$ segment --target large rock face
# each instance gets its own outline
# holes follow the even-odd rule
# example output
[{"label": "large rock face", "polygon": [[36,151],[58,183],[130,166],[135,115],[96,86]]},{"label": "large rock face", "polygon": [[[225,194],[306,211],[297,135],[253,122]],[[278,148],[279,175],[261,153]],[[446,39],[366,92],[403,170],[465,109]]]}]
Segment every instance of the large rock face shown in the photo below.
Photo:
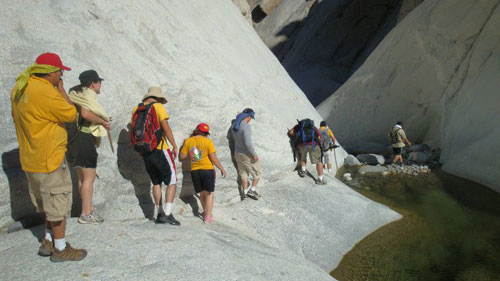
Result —
[{"label": "large rock face", "polygon": [[441,160],[444,170],[489,186],[500,192],[500,163],[498,159],[500,134],[498,109],[500,105],[500,96],[497,92],[500,85],[498,59],[500,52],[500,1],[426,1],[409,15],[388,35],[347,83],[320,105],[318,109],[322,116],[336,125],[336,135],[343,145],[352,151],[383,151],[387,141],[387,132],[397,120],[405,120],[405,130],[409,139],[415,143],[423,142],[442,149]]},{"label": "large rock face", "polygon": [[[230,0],[194,1],[122,1],[118,3],[102,1],[34,1],[20,0],[3,7],[0,13],[0,39],[2,73],[0,84],[2,95],[0,118],[3,131],[1,135],[2,170],[0,177],[0,229],[15,219],[34,213],[28,198],[26,179],[19,166],[15,131],[10,115],[9,93],[17,75],[33,62],[40,53],[48,51],[60,53],[63,62],[74,70],[65,73],[64,80],[67,88],[76,84],[79,72],[93,68],[105,79],[99,99],[110,115],[114,117],[112,132],[116,153],[112,154],[105,140],[100,148],[94,202],[106,221],[100,226],[77,225],[74,218],[69,221],[67,237],[75,246],[89,248],[89,257],[77,266],[64,267],[64,274],[54,278],[73,279],[89,276],[94,279],[162,280],[166,279],[206,280],[237,279],[267,280],[274,279],[301,280],[306,276],[316,280],[330,279],[327,273],[358,240],[383,224],[398,218],[397,214],[364,198],[333,178],[328,178],[329,184],[318,189],[310,178],[301,179],[291,172],[294,166],[286,132],[298,118],[310,117],[318,122],[321,117]],[[128,135],[130,112],[151,85],[161,85],[169,101],[166,106],[177,143],[181,144],[199,122],[209,123],[219,159],[228,171],[228,178],[217,180],[215,215],[216,224],[205,226],[192,213],[200,206],[195,198],[175,201],[174,213],[183,225],[179,228],[157,226],[145,219],[153,207],[150,195],[150,184],[141,159],[131,150]],[[260,190],[262,200],[239,202],[235,170],[231,161],[226,134],[232,119],[245,107],[252,107],[257,113],[253,126],[255,145],[265,171]],[[50,279],[55,276],[46,259],[36,257],[37,238],[44,229],[35,229],[0,235],[0,261],[4,279]],[[178,193],[189,194],[189,181],[178,168]],[[79,215],[79,197],[74,193],[73,215]],[[337,154],[339,166],[347,154],[339,148]],[[30,270],[18,271],[28,263]]]},{"label": "large rock face", "polygon": [[[316,106],[342,85],[363,62],[392,28],[410,11],[422,1],[418,0],[351,0],[347,1],[318,1],[311,9],[305,18],[300,21],[292,22],[274,34],[275,37],[287,35],[287,40],[282,42],[277,46],[269,46],[278,57],[293,79],[306,94],[311,102]],[[261,37],[266,38],[262,31],[258,30]],[[264,42],[274,42],[268,39]]]}]

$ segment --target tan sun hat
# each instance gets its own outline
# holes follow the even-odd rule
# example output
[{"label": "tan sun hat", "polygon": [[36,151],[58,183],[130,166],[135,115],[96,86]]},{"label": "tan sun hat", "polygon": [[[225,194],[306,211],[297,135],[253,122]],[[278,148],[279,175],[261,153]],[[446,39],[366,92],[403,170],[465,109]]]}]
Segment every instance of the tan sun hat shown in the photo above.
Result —
[{"label": "tan sun hat", "polygon": [[150,97],[153,97],[159,99],[157,100],[163,104],[167,103],[167,100],[160,87],[155,86],[148,88],[148,93],[144,95],[143,99],[141,100],[143,101]]}]

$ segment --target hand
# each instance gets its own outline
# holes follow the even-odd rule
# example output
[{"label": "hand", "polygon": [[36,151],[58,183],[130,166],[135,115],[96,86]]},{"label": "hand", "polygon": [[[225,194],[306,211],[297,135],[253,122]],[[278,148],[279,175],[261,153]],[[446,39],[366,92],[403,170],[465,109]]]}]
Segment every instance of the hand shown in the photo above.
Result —
[{"label": "hand", "polygon": [[57,84],[57,88],[61,93],[64,92],[64,83],[62,79],[59,79],[59,83]]},{"label": "hand", "polygon": [[178,150],[177,146],[174,145],[172,151],[174,159],[175,157],[176,159],[178,154]]},{"label": "hand", "polygon": [[227,175],[225,170],[223,169],[222,168],[221,173],[222,177],[225,178],[226,178]]},{"label": "hand", "polygon": [[110,130],[110,126],[109,122],[104,121],[100,124],[106,128],[106,130],[110,131],[108,130]]},{"label": "hand", "polygon": [[254,163],[259,161],[259,157],[256,155],[253,156]]}]

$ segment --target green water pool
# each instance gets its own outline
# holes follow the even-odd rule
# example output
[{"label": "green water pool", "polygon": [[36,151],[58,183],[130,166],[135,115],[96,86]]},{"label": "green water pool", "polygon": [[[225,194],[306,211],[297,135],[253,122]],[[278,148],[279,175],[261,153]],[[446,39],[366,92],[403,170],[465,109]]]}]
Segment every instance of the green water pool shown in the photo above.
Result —
[{"label": "green water pool", "polygon": [[368,198],[388,206],[403,215],[402,219],[381,227],[358,243],[350,252],[346,254],[337,268],[331,272],[332,276],[341,281],[376,280],[390,281],[395,280],[423,280],[427,281],[438,280],[469,280],[479,281],[486,280],[500,280],[500,194],[486,187],[445,173],[439,170],[417,176],[399,175],[392,174],[387,176],[366,174],[361,176],[348,168],[343,168],[338,175],[348,172],[354,173],[353,181],[347,184]]}]

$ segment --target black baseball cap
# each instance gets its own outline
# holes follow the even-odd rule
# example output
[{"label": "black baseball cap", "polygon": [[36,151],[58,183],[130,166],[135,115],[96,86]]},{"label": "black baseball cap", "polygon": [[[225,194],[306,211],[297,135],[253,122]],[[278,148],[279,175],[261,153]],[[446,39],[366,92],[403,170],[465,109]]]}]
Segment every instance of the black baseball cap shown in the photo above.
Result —
[{"label": "black baseball cap", "polygon": [[252,119],[255,119],[255,113],[253,109],[251,108],[245,108],[243,111],[243,113],[245,113],[249,114]]},{"label": "black baseball cap", "polygon": [[105,79],[100,78],[98,74],[95,70],[88,70],[83,72],[78,77],[82,85],[89,83],[90,82],[100,81],[102,81]]}]

